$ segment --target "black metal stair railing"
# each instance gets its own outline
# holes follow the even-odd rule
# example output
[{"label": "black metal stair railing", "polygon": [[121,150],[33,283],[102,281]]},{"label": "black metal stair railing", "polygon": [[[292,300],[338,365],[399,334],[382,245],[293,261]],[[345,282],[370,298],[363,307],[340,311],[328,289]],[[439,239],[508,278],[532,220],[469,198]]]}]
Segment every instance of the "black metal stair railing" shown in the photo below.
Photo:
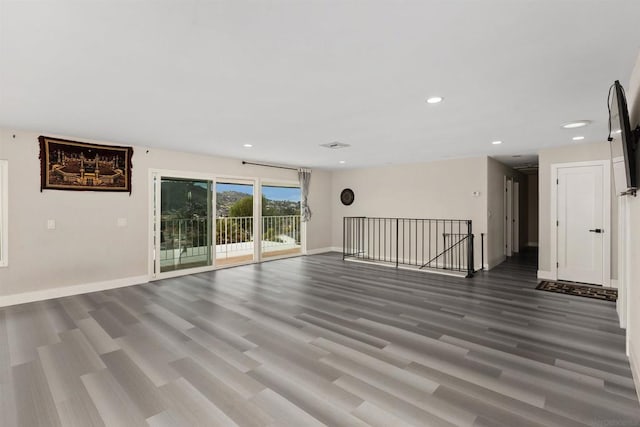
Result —
[{"label": "black metal stair railing", "polygon": [[419,269],[429,269],[453,271],[466,273],[466,277],[471,277],[474,273],[472,220],[436,219],[388,218],[374,217],[343,217],[343,259],[355,259],[376,262],[397,267],[404,266]]}]

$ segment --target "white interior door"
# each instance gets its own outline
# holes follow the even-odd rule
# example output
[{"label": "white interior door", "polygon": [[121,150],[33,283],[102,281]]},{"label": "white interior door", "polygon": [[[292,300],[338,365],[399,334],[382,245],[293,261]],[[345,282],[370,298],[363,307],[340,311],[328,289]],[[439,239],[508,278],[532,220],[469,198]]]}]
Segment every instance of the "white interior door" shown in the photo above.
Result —
[{"label": "white interior door", "polygon": [[605,259],[608,241],[605,237],[609,232],[605,208],[609,205],[605,201],[605,165],[586,165],[562,167],[557,168],[557,219],[556,223],[557,231],[557,275],[559,280],[564,280],[604,285]]}]

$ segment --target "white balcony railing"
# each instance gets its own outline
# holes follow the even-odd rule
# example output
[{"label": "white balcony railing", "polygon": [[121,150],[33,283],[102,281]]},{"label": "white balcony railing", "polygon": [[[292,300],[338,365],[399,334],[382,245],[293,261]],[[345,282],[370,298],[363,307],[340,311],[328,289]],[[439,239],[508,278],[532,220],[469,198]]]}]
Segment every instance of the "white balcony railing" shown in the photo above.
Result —
[{"label": "white balcony railing", "polygon": [[[161,220],[161,235],[160,262],[161,266],[196,265],[207,265],[211,257],[212,243],[215,238],[215,255],[217,259],[253,254],[254,248],[254,217],[223,217],[216,219],[216,225],[215,230],[210,229],[208,218],[182,219],[171,219]],[[262,238],[260,243],[262,252],[266,254],[270,252],[291,249],[300,248],[300,215],[289,215],[287,216],[263,216],[261,227]]]}]

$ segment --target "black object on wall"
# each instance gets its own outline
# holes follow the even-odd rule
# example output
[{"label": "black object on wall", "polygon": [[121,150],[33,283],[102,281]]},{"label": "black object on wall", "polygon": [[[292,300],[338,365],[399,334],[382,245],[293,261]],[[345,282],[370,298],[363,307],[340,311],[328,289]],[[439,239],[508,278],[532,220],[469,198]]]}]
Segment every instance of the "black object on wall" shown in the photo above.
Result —
[{"label": "black object on wall", "polygon": [[340,199],[343,205],[347,206],[351,205],[354,201],[354,191],[348,188],[347,189],[343,189],[340,195]]}]

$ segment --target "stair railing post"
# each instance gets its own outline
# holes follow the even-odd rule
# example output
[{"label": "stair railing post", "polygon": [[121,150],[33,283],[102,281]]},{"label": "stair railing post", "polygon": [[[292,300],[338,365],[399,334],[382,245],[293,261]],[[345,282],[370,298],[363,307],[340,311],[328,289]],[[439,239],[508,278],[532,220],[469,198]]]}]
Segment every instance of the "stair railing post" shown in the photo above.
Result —
[{"label": "stair railing post", "polygon": [[346,255],[346,229],[347,217],[343,217],[343,260],[345,259]]},{"label": "stair railing post", "polygon": [[481,270],[484,270],[484,233],[481,233]]},{"label": "stair railing post", "polygon": [[396,268],[398,268],[399,262],[399,218],[396,218]]},{"label": "stair railing post", "polygon": [[468,250],[467,259],[468,263],[467,268],[467,277],[472,277],[474,264],[473,255],[474,246],[473,244],[472,223],[469,219],[468,224],[467,238],[468,242]]}]

